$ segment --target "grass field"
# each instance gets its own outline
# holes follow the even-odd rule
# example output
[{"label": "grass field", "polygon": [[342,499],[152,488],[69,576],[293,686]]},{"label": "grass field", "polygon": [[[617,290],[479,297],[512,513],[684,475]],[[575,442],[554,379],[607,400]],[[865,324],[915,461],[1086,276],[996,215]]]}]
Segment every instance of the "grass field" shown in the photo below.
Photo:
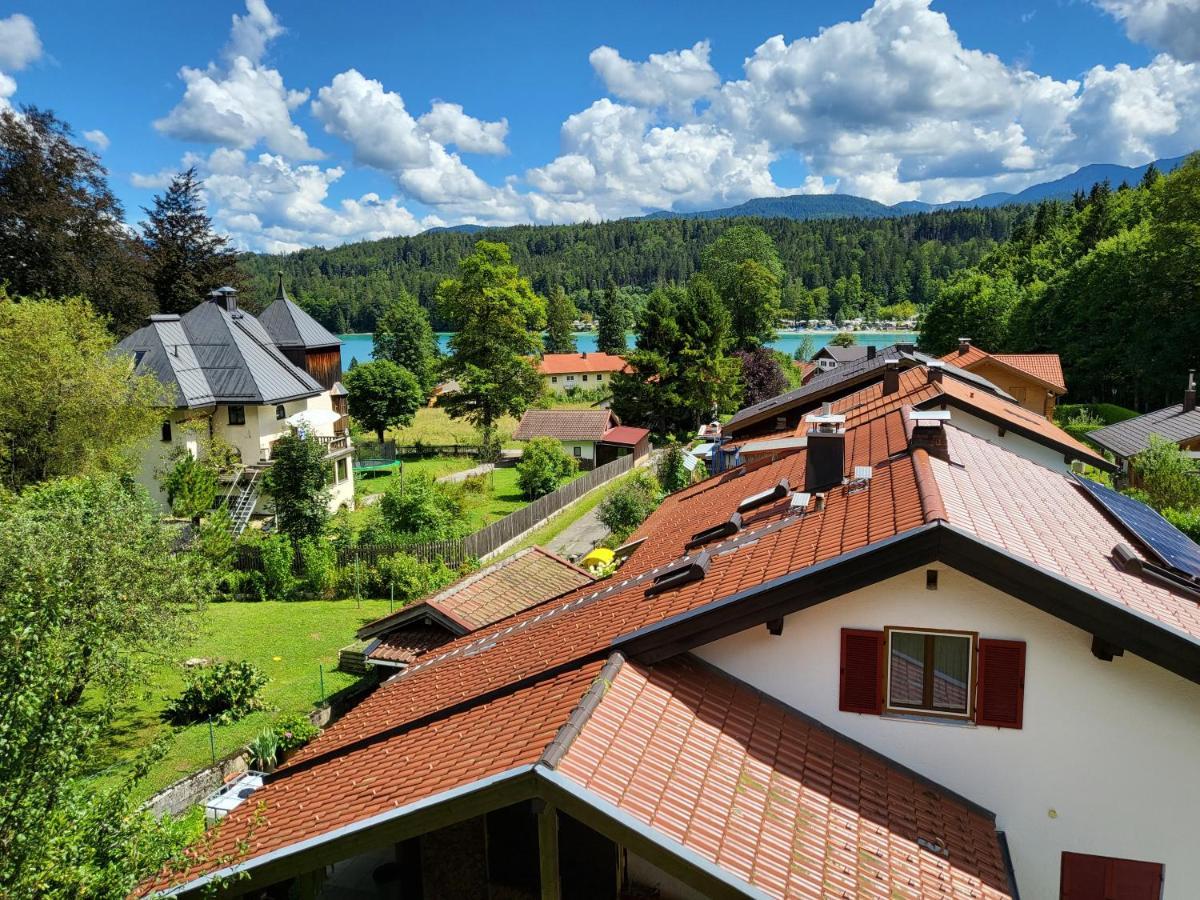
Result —
[{"label": "grass field", "polygon": [[[462,456],[458,457],[448,456],[403,460],[403,472],[406,477],[421,473],[427,474],[435,478],[472,468],[479,463],[472,457]],[[395,480],[399,480],[399,472],[365,477],[360,474],[356,475],[355,489],[357,495],[381,493]]]},{"label": "grass field", "polygon": [[213,727],[218,760],[245,746],[273,722],[286,715],[309,712],[318,705],[321,697],[320,665],[324,665],[324,689],[326,697],[352,686],[358,678],[335,670],[338,650],[353,640],[355,628],[388,612],[388,601],[343,601],[220,603],[210,604],[202,614],[199,634],[189,644],[180,647],[158,666],[142,691],[106,737],[99,753],[98,769],[120,768],[158,737],[170,734],[169,751],[155,764],[140,787],[145,797],[212,763],[208,724],[193,725],[175,731],[160,719],[169,699],[178,695],[184,685],[181,662],[196,657],[218,660],[249,660],[270,677],[262,696],[268,708],[230,725]]},{"label": "grass field", "polygon": [[[478,444],[479,436],[477,429],[466,420],[452,418],[441,407],[424,407],[417,411],[413,421],[408,427],[389,429],[388,438],[402,445],[410,445],[419,440],[427,444]],[[511,444],[511,437],[517,426],[517,420],[506,416],[497,422],[497,432],[506,445]]]}]

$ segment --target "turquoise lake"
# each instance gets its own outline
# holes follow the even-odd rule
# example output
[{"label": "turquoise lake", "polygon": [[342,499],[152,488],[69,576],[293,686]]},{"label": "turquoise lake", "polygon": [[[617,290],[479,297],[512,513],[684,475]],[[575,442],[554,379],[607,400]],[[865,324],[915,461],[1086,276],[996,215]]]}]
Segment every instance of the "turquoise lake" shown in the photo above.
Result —
[{"label": "turquoise lake", "polygon": [[[372,358],[372,335],[368,333],[338,335],[342,341],[342,369],[348,369],[351,361],[366,362]],[[805,337],[811,338],[814,352],[827,345],[836,333],[831,331],[805,333],[793,332],[780,332],[770,346],[791,355]],[[898,342],[915,342],[918,336],[914,333],[888,331],[890,332],[854,332],[856,343],[867,345],[873,344],[880,348]],[[577,347],[581,351],[593,353],[596,349],[596,335],[592,331],[575,334]],[[440,348],[445,352],[451,333],[437,333]],[[634,345],[634,337],[631,333],[628,337],[629,347]]]}]

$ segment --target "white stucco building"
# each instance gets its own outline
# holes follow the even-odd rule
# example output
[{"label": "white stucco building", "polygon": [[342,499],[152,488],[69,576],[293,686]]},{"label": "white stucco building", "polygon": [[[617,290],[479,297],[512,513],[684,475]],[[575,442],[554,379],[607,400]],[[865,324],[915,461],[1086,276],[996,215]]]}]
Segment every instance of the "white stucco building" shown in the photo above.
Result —
[{"label": "white stucco building", "polygon": [[241,464],[223,486],[233,506],[241,496],[245,515],[269,511],[269,499],[258,494],[256,475],[270,466],[273,443],[296,426],[326,445],[331,509],[354,506],[352,447],[348,433],[345,392],[341,385],[340,341],[299,308],[284,292],[281,277],[277,297],[258,318],[238,308],[234,289],[223,288],[183,315],[152,315],[145,326],[121,341],[117,349],[133,355],[138,371],[153,374],[169,388],[175,404],[158,438],[145,450],[139,479],[164,505],[167,500],[159,485],[162,470],[180,447],[198,455],[205,439],[220,438],[235,450]]}]

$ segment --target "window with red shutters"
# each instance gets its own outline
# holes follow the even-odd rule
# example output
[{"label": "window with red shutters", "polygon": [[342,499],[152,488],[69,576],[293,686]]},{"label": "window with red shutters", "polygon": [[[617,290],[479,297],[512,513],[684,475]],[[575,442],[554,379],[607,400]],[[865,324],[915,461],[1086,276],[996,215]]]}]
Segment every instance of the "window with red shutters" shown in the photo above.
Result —
[{"label": "window with red shutters", "polygon": [[884,632],[852,629],[841,629],[841,656],[839,709],[843,711],[878,715],[882,713],[885,657],[884,652]]},{"label": "window with red shutters", "polygon": [[1025,653],[1025,642],[980,639],[978,643],[978,668],[977,681],[976,724],[981,725],[1021,729],[1022,723]]},{"label": "window with red shutters", "polygon": [[1063,852],[1062,857],[1060,887],[1060,900],[1161,900],[1164,870],[1162,864],[1068,852]]}]

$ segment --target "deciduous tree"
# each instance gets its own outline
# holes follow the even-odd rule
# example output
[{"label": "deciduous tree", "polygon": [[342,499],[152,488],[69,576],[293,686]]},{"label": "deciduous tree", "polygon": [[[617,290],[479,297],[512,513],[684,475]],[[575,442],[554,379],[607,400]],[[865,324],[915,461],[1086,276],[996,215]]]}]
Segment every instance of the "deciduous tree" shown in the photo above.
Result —
[{"label": "deciduous tree", "polygon": [[479,240],[473,253],[459,262],[458,277],[441,282],[437,293],[440,312],[456,330],[450,341],[450,354],[445,365],[446,375],[458,381],[460,390],[442,401],[451,415],[467,418],[482,430],[484,446],[493,447],[496,421],[505,414],[519,416],[543,389],[542,381],[529,358],[541,351],[540,332],[545,322],[545,303],[535,294],[528,280],[520,275],[505,245]]},{"label": "deciduous tree", "polygon": [[139,447],[158,427],[163,414],[159,405],[168,399],[160,383],[152,376],[135,376],[133,358],[114,354],[114,340],[89,304],[75,297],[63,300],[12,300],[0,289],[0,483],[14,490],[57,476],[131,469]]},{"label": "deciduous tree", "polygon": [[294,430],[275,441],[272,450],[272,464],[262,476],[264,488],[272,498],[279,530],[294,542],[321,535],[328,520],[329,493],[327,489],[330,473],[324,445],[313,437]]},{"label": "deciduous tree", "polygon": [[416,377],[423,393],[427,397],[432,393],[437,381],[438,344],[426,312],[408,292],[402,290],[388,305],[377,323],[373,337],[373,355],[376,360],[389,360],[406,369]]},{"label": "deciduous tree", "polygon": [[361,425],[376,432],[378,439],[382,444],[387,428],[409,425],[422,404],[424,394],[416,378],[411,372],[388,359],[378,359],[357,366],[345,374],[344,382],[348,395],[349,412]]},{"label": "deciduous tree", "polygon": [[524,447],[521,459],[517,465],[518,483],[528,499],[534,499],[554,491],[563,480],[576,471],[578,467],[576,460],[566,454],[560,441],[551,437],[537,437],[527,442]]}]

